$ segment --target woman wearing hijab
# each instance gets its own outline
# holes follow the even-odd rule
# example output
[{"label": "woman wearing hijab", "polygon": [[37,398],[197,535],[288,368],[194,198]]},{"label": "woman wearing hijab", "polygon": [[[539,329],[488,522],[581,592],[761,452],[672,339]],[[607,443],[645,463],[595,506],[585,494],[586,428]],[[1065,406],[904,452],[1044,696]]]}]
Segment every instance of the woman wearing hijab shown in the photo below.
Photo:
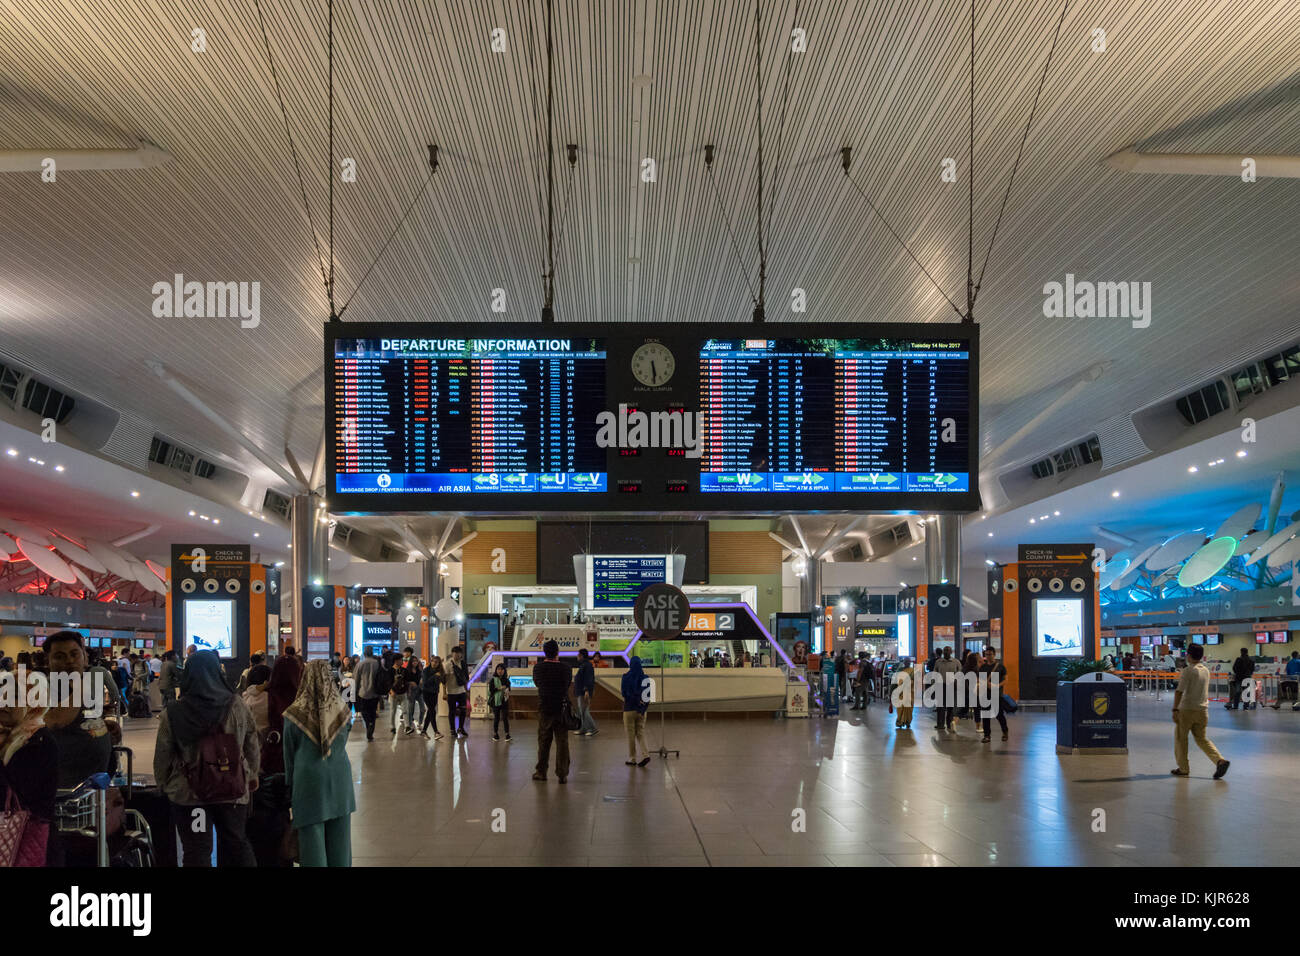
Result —
[{"label": "woman wearing hijab", "polygon": [[317,660],[308,663],[297,697],[283,715],[284,736],[283,753],[286,776],[289,782],[294,828],[298,831],[299,863],[305,867],[351,867],[350,836],[350,817],[356,807],[350,765],[345,746],[351,727],[350,713],[333,681],[328,662]]},{"label": "woman wearing hijab", "polygon": [[265,736],[261,759],[261,769],[264,774],[284,773],[283,752],[283,715],[285,710],[296,699],[304,668],[303,660],[295,655],[287,654],[277,659],[271,671],[267,693],[267,718],[268,730]]},{"label": "woman wearing hijab", "polygon": [[[623,720],[628,739],[629,758],[625,763],[629,766],[634,765],[644,767],[650,762],[650,754],[645,737],[646,713],[648,709],[648,695],[644,693],[647,681],[642,668],[641,659],[637,656],[632,656],[628,671],[622,676],[621,691],[623,699]],[[638,761],[638,743],[643,757]]]},{"label": "woman wearing hijab", "polygon": [[260,741],[269,729],[269,714],[268,693],[271,668],[263,663],[257,663],[250,667],[244,676],[247,688],[241,696],[253,715]]},{"label": "woman wearing hijab", "polygon": [[50,835],[58,773],[57,750],[53,739],[45,729],[43,718],[46,708],[26,707],[1,707],[0,712],[0,814],[7,810],[26,811],[30,814],[19,840],[13,865],[23,867],[46,866],[49,859]]},{"label": "woman wearing hijab", "polygon": [[218,866],[256,866],[255,856],[245,833],[251,792],[258,787],[259,742],[250,708],[227,685],[220,659],[215,651],[198,651],[188,659],[180,681],[181,699],[162,712],[154,756],[154,771],[157,783],[172,805],[173,820],[183,852],[185,867],[209,867],[215,827]]}]

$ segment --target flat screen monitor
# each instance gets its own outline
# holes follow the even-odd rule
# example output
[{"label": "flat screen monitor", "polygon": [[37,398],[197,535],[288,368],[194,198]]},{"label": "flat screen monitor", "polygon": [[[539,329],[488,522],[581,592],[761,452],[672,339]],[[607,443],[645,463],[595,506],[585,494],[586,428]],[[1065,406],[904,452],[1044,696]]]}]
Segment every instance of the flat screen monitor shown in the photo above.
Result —
[{"label": "flat screen monitor", "polygon": [[509,677],[509,682],[512,689],[535,689],[535,684],[532,676],[518,675],[513,675]]},{"label": "flat screen monitor", "polygon": [[1035,599],[1033,603],[1034,657],[1082,657],[1084,653],[1083,640],[1083,603],[1081,599]]},{"label": "flat screen monitor", "polygon": [[679,323],[542,326],[531,324],[329,323],[324,334],[328,501],[334,513],[428,511],[534,514],[541,512],[695,513],[773,511],[970,511],[977,508],[978,328],[974,323],[936,326],[788,323],[757,331],[751,324],[711,323],[706,327]]},{"label": "flat screen monitor", "polygon": [[585,576],[585,589],[579,591],[587,600],[586,608],[595,611],[618,610],[631,610],[640,594],[646,587],[656,583],[673,583],[673,556],[664,554],[656,555],[588,555],[581,563]]},{"label": "flat screen monitor", "polygon": [[1191,635],[1191,639],[1193,644],[1197,644],[1204,645],[1206,635],[1198,633]]},{"label": "flat screen monitor", "polygon": [[1273,631],[1271,642],[1274,643],[1287,643],[1289,640],[1289,631]]},{"label": "flat screen monitor", "polygon": [[349,654],[353,656],[360,656],[362,652],[363,642],[365,634],[365,623],[363,615],[355,614],[350,616],[349,641]]},{"label": "flat screen monitor", "polygon": [[1214,633],[1216,634],[1209,634],[1205,635],[1205,645],[1216,645],[1221,644],[1222,638],[1220,634]]},{"label": "flat screen monitor", "polygon": [[912,615],[907,613],[897,615],[897,656],[899,660],[912,657],[913,649]]},{"label": "flat screen monitor", "polygon": [[1269,639],[1269,632],[1263,631],[1255,632],[1255,643],[1260,644],[1268,643]]},{"label": "flat screen monitor", "polygon": [[43,645],[45,641],[45,636],[33,636],[32,641],[33,645],[39,647]]},{"label": "flat screen monitor", "polygon": [[136,639],[134,642],[134,647],[142,650],[145,646],[145,641],[142,639]]},{"label": "flat screen monitor", "polygon": [[584,583],[575,580],[573,557],[577,555],[680,555],[686,557],[680,584],[709,584],[709,538],[707,521],[556,521],[537,521],[537,584],[572,585]]},{"label": "flat screen monitor", "polygon": [[234,654],[233,626],[234,622],[234,602],[229,600],[210,600],[188,599],[183,602],[185,631],[184,640],[186,647],[194,646],[201,650],[215,651],[221,658],[232,658]]}]

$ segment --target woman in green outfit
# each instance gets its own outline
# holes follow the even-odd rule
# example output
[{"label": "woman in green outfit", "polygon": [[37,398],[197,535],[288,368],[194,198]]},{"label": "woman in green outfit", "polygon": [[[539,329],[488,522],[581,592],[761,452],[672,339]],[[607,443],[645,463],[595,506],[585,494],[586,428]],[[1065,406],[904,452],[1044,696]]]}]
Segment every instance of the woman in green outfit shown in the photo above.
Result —
[{"label": "woman in green outfit", "polygon": [[350,816],[356,808],[350,763],[345,747],[351,724],[349,711],[333,681],[327,660],[315,660],[308,664],[295,700],[284,712],[284,733],[283,746],[286,777],[289,783],[294,826],[298,833],[300,866],[347,867],[351,865],[350,836]]}]

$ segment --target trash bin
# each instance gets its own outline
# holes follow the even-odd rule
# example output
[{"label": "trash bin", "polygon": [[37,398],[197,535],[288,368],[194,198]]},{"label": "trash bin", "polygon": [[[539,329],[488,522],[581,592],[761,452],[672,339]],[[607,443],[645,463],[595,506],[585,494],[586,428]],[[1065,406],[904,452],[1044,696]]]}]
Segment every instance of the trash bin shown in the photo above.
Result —
[{"label": "trash bin", "polygon": [[1124,680],[1113,673],[1098,671],[1083,675],[1073,681],[1062,681],[1057,684],[1057,754],[1127,754],[1127,694]]}]

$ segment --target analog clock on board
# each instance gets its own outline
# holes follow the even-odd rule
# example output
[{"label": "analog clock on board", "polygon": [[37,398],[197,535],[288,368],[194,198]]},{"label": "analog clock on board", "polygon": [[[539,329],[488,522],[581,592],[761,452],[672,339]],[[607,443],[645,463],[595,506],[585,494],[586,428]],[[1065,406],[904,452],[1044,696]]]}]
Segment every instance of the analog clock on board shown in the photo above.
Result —
[{"label": "analog clock on board", "polygon": [[633,354],[631,365],[632,372],[637,381],[644,385],[653,387],[665,385],[671,378],[675,369],[675,360],[671,351],[663,344],[656,342],[649,342],[640,346]]}]

